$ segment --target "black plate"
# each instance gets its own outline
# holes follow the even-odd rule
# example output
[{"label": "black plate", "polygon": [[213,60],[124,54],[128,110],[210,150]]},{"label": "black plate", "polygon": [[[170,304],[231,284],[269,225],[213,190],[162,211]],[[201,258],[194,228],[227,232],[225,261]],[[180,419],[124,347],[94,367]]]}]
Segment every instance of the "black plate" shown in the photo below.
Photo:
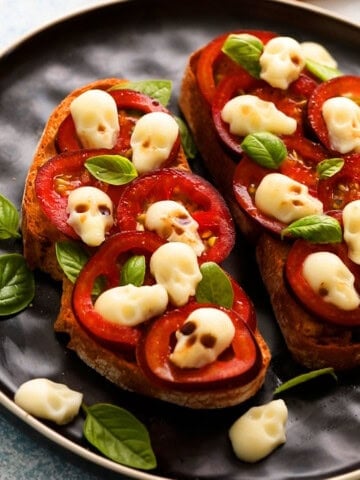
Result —
[{"label": "black plate", "polygon": [[[342,474],[360,468],[359,443],[359,415],[360,393],[358,376],[340,377],[337,386],[332,380],[322,380],[284,395],[289,411],[286,444],[265,460],[253,466],[240,462],[232,452],[227,435],[229,426],[250,406],[270,401],[275,384],[298,373],[300,369],[292,362],[274,321],[269,302],[256,270],[253,254],[249,249],[243,256],[241,239],[228,265],[236,265],[235,274],[256,304],[260,327],[272,349],[273,361],[264,387],[252,401],[240,406],[218,411],[192,411],[124,392],[114,387],[87,367],[65,348],[64,340],[53,333],[52,325],[59,309],[60,287],[46,276],[36,273],[37,291],[33,305],[18,316],[1,319],[0,324],[0,390],[10,398],[21,383],[33,377],[45,376],[65,383],[84,392],[86,404],[105,401],[126,407],[147,425],[158,461],[158,468],[152,473],[158,478],[189,479],[319,479]],[[120,3],[97,9],[52,26],[26,40],[0,59],[0,161],[1,169],[0,192],[20,207],[23,186],[27,169],[43,127],[52,109],[72,89],[98,78],[116,76],[132,79],[155,78],[168,78],[174,81],[173,107],[176,111],[178,86],[189,54],[217,34],[237,28],[271,29],[298,39],[318,41],[326,46],[338,60],[343,71],[359,74],[360,67],[358,57],[360,38],[358,27],[299,5],[261,0],[197,0],[173,2],[153,0]],[[76,444],[85,445],[81,435],[81,419],[73,424],[56,430]],[[1,251],[20,249],[20,245],[3,241]]]}]

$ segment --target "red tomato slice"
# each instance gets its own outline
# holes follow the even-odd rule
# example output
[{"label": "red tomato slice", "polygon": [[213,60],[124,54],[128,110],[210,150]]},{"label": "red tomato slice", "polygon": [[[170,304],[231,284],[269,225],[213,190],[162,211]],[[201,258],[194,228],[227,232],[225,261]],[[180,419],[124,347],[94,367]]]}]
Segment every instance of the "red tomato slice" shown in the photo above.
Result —
[{"label": "red tomato slice", "polygon": [[312,312],[319,317],[328,322],[339,325],[355,326],[360,324],[360,307],[354,310],[346,311],[339,308],[333,304],[325,301],[322,296],[312,289],[305,279],[302,272],[303,264],[309,254],[321,251],[328,251],[337,254],[347,267],[351,270],[355,277],[355,287],[359,292],[360,284],[360,267],[350,261],[347,255],[347,248],[345,244],[329,244],[325,245],[315,244],[302,240],[297,240],[293,245],[287,257],[286,270],[286,277],[292,289],[300,301]]},{"label": "red tomato slice", "polygon": [[206,45],[202,50],[198,60],[196,72],[197,81],[202,94],[210,105],[212,102],[216,87],[219,81],[225,76],[235,73],[245,74],[245,70],[241,66],[237,64],[221,51],[221,49],[227,37],[231,33],[237,33],[235,34],[245,33],[253,35],[259,38],[264,44],[272,38],[276,36],[276,34],[272,32],[251,30],[240,30],[242,31],[230,32],[219,36]]},{"label": "red tomato slice", "polygon": [[234,246],[235,238],[235,232],[232,218],[223,199],[214,187],[204,179],[194,174],[174,169],[168,168],[154,171],[138,178],[126,186],[119,202],[117,213],[117,222],[119,230],[136,230],[139,226],[139,220],[151,204],[161,200],[171,200],[178,201],[185,206],[191,215],[199,224],[198,231],[205,244],[206,249],[200,258],[200,262],[211,261],[220,262],[226,258]]},{"label": "red tomato slice", "polygon": [[340,171],[331,177],[320,180],[318,186],[318,196],[324,206],[324,210],[342,210],[349,202],[360,199],[360,154],[352,154],[344,157],[345,164]]},{"label": "red tomato slice", "polygon": [[[118,109],[119,115],[120,133],[116,144],[112,150],[129,157],[131,151],[130,142],[130,138],[135,124],[139,116],[147,113],[159,111],[171,114],[162,104],[148,96],[137,91],[125,89],[113,90],[107,92],[115,99]],[[74,122],[70,113],[59,127],[56,139],[56,147],[59,152],[78,150],[83,148],[77,137]],[[174,145],[168,161],[171,162],[176,159],[180,146],[180,134]]]},{"label": "red tomato slice", "polygon": [[212,109],[212,115],[215,127],[220,137],[227,148],[238,156],[242,154],[241,143],[244,138],[231,133],[228,124],[221,119],[222,111],[226,103],[236,96],[243,94],[248,94],[256,96],[265,101],[274,103],[278,110],[297,121],[297,130],[294,134],[303,135],[305,117],[307,100],[310,94],[316,87],[316,82],[303,74],[295,81],[290,85],[289,89],[285,90],[277,89],[270,86],[264,81],[255,79],[245,72],[234,75],[227,76],[219,83],[213,96]]},{"label": "red tomato slice", "polygon": [[152,253],[164,243],[158,236],[149,232],[122,232],[114,235],[107,240],[87,263],[80,273],[74,287],[73,296],[73,305],[76,316],[82,325],[92,334],[102,341],[110,342],[120,348],[134,348],[138,342],[143,326],[128,327],[106,321],[94,308],[92,293],[97,278],[105,279],[106,288],[111,288],[119,285],[120,274],[122,266],[128,258],[134,255],[145,255],[148,260]]},{"label": "red tomato slice", "polygon": [[283,137],[288,151],[288,157],[283,161],[278,170],[270,170],[259,165],[248,157],[244,156],[237,166],[235,170],[233,182],[233,188],[236,200],[242,209],[256,221],[265,228],[273,232],[280,234],[282,230],[287,225],[262,213],[255,205],[255,194],[258,186],[265,175],[277,171],[307,186],[310,194],[317,196],[317,182],[316,165],[326,157],[326,153],[319,145],[312,142],[303,137]]},{"label": "red tomato slice", "polygon": [[84,166],[85,161],[92,156],[115,153],[107,149],[103,150],[96,149],[94,150],[82,150],[74,152],[65,152],[54,157],[45,163],[38,171],[35,184],[35,189],[37,198],[44,213],[57,229],[66,235],[72,238],[79,238],[71,226],[67,224],[68,216],[67,210],[68,195],[70,191],[82,186],[95,186],[108,194],[116,207],[122,186],[115,187],[99,181],[90,174]]},{"label": "red tomato slice", "polygon": [[311,126],[321,143],[330,150],[332,150],[327,128],[322,113],[322,107],[325,101],[333,97],[343,96],[352,99],[359,105],[360,93],[360,76],[355,76],[345,75],[343,76],[336,77],[321,84],[315,89],[309,99],[308,106],[308,118]]},{"label": "red tomato slice", "polygon": [[260,349],[253,335],[242,320],[234,311],[215,306],[229,315],[236,329],[235,336],[230,348],[215,361],[201,368],[179,368],[170,361],[169,356],[174,347],[174,334],[183,324],[192,311],[205,306],[212,306],[193,302],[184,307],[168,312],[151,324],[139,344],[137,350],[137,359],[144,372],[160,384],[181,389],[201,390],[207,388],[214,388],[247,384],[255,377],[261,368],[262,358]]}]

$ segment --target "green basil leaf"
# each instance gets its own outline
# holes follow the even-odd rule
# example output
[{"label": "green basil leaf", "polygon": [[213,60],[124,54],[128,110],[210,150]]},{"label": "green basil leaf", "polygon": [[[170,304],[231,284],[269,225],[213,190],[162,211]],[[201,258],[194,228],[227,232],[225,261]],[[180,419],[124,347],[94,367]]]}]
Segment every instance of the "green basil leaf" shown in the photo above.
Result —
[{"label": "green basil leaf", "polygon": [[327,367],[302,374],[291,379],[283,383],[274,390],[274,395],[281,393],[285,391],[298,385],[318,377],[324,375],[328,374],[332,375],[335,380],[337,380],[337,377],[332,367]]},{"label": "green basil leaf", "polygon": [[330,67],[319,63],[310,59],[306,59],[305,65],[308,70],[316,77],[322,81],[326,81],[339,76],[343,75],[341,71],[336,68]]},{"label": "green basil leaf", "polygon": [[200,270],[202,274],[202,279],[197,286],[196,293],[196,300],[200,303],[211,303],[228,308],[232,307],[234,299],[234,294],[231,282],[228,276],[221,268],[220,266],[213,262],[207,262],[201,265]]},{"label": "green basil leaf", "polygon": [[322,215],[309,215],[293,222],[280,233],[282,237],[289,235],[294,237],[303,238],[314,243],[338,243],[342,241],[342,231],[339,221],[332,217],[327,215]]},{"label": "green basil leaf", "polygon": [[30,269],[29,269],[23,256],[14,252],[13,254],[5,254],[0,256],[0,316],[3,316],[18,313],[30,304],[34,297],[35,293],[35,283],[33,274]]},{"label": "green basil leaf", "polygon": [[67,278],[74,284],[80,272],[89,259],[88,255],[78,243],[69,241],[63,241],[55,243],[55,251],[57,260],[60,266],[64,272]]},{"label": "green basil leaf", "polygon": [[185,153],[188,159],[194,159],[198,153],[197,150],[195,143],[186,123],[179,117],[175,117],[176,122],[177,121],[180,131],[181,143]]},{"label": "green basil leaf", "polygon": [[317,166],[317,172],[320,179],[329,178],[336,174],[337,173],[342,169],[344,164],[344,160],[341,158],[332,158],[330,159],[326,159],[320,162]]},{"label": "green basil leaf", "polygon": [[83,405],[86,415],[86,419],[84,423],[83,432],[87,440],[101,452],[110,459],[118,463],[132,467],[147,470],[155,468],[157,463],[154,453],[152,449],[148,432],[145,426],[134,416],[124,409],[110,404],[100,403],[87,407]]},{"label": "green basil leaf", "polygon": [[233,60],[247,70],[250,74],[256,78],[260,78],[260,74],[261,68],[259,60],[264,48],[263,43],[255,36],[248,34],[230,34],[225,41],[223,46],[222,51]]},{"label": "green basil leaf", "polygon": [[139,287],[143,284],[145,276],[146,268],[145,256],[141,255],[136,255],[131,257],[125,262],[121,271],[121,275],[120,284],[123,285],[132,284]]},{"label": "green basil leaf", "polygon": [[277,169],[287,155],[287,150],[285,144],[280,138],[273,134],[268,132],[258,132],[246,136],[241,144],[243,151],[257,163],[264,167],[272,169]]},{"label": "green basil leaf", "polygon": [[0,194],[0,239],[3,240],[13,238],[20,238],[21,236],[19,232],[19,225],[20,221],[19,214],[16,208],[13,203],[8,200],[7,198]]},{"label": "green basil leaf", "polygon": [[[72,283],[75,283],[79,274],[89,259],[89,255],[84,250],[79,243],[68,241],[64,241],[55,243],[55,251],[57,260],[65,275]],[[101,276],[96,279],[92,292],[93,295],[98,296],[104,289],[104,282]]]},{"label": "green basil leaf", "polygon": [[170,80],[162,79],[153,79],[149,80],[131,81],[116,85],[109,90],[126,89],[130,89],[144,94],[158,101],[163,105],[167,106],[169,102],[171,97],[172,87],[172,83]]},{"label": "green basil leaf", "polygon": [[87,159],[85,166],[92,175],[99,180],[112,185],[123,185],[128,183],[138,176],[137,172],[132,162],[128,159],[120,155],[99,155]]}]

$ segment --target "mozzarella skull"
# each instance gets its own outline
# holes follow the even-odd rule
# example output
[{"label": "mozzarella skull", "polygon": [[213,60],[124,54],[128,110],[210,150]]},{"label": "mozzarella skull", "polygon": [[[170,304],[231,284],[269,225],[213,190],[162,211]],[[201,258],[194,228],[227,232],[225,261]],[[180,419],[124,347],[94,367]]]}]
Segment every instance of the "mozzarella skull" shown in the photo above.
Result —
[{"label": "mozzarella skull", "polygon": [[98,188],[88,186],[84,186],[71,191],[68,197],[67,212],[69,215],[67,222],[81,238],[83,242],[90,246],[99,246],[105,239],[105,235],[111,228],[114,222],[113,215],[113,207],[112,202],[109,196]]},{"label": "mozzarella skull", "polygon": [[323,209],[322,203],[316,198],[310,195],[306,186],[280,173],[272,173],[265,176],[260,183],[256,191],[255,198],[255,204],[260,211],[284,223],[288,223],[308,215],[317,214],[322,213]]},{"label": "mozzarella skull", "polygon": [[180,368],[200,368],[216,360],[221,353],[231,344],[235,334],[235,328],[229,316],[224,312],[218,309],[209,307],[211,308],[200,308],[192,312],[188,317],[180,329],[176,333],[176,338],[177,342],[174,350],[170,356],[170,360]]},{"label": "mozzarella skull", "polygon": [[360,303],[360,298],[354,286],[355,277],[348,268],[337,255],[329,252],[317,252],[308,255],[303,264],[303,273],[304,277],[314,292],[318,293],[322,297],[325,302],[328,302],[343,310],[352,310],[358,308]]},{"label": "mozzarella skull", "polygon": [[253,133],[267,131],[276,134],[291,134],[295,132],[297,125],[296,120],[284,114],[282,111],[278,110],[273,102],[265,101],[253,95],[241,95],[233,98],[226,103],[221,113],[222,120],[229,124],[230,132],[236,135],[243,136]]},{"label": "mozzarella skull", "polygon": [[133,152],[132,157],[132,162],[139,173],[144,173],[159,167],[168,159],[179,134],[179,128],[177,122],[171,115],[164,112],[152,112],[144,115],[138,120],[134,128],[131,138],[130,143]]},{"label": "mozzarella skull", "polygon": [[28,381],[21,385],[17,391],[14,399],[16,404],[30,414],[43,419],[50,420],[60,425],[68,423],[78,414],[83,398],[82,394],[73,390],[69,389],[66,385],[57,383],[44,378],[37,378]]},{"label": "mozzarella skull", "polygon": [[360,108],[357,103],[349,98],[343,97],[333,97],[326,100],[322,106],[322,112],[325,123],[328,130],[329,137],[332,149],[344,154],[352,151],[356,152],[360,152]]},{"label": "mozzarella skull", "polygon": [[198,232],[199,225],[189,213],[187,209],[181,204],[177,202],[169,200],[156,202],[149,207],[146,213],[144,225],[146,229],[157,232],[155,233],[169,241],[188,243],[194,250],[199,257],[203,252],[205,248]]},{"label": "mozzarella skull", "polygon": [[357,264],[360,264],[360,200],[356,200],[347,204],[343,210],[344,239],[348,247],[348,255],[351,260]]},{"label": "mozzarella skull", "polygon": [[74,121],[77,134],[84,148],[113,148],[116,143],[120,129],[116,102],[110,94],[102,90],[94,89],[85,92],[72,101],[70,108],[71,114]]},{"label": "mozzarella skull", "polygon": [[235,454],[242,460],[252,463],[260,460],[270,454],[273,450],[286,441],[286,424],[288,417],[288,412],[284,401],[280,399],[269,402],[270,403],[264,405],[251,408],[232,425],[229,431],[229,435]]},{"label": "mozzarella skull", "polygon": [[98,297],[94,305],[94,309],[104,317],[108,321],[117,324],[128,326],[135,326],[152,318],[163,313],[166,309],[168,302],[168,296],[164,287],[160,285],[142,286],[137,287],[131,284],[115,287],[107,290]]},{"label": "mozzarella skull", "polygon": [[152,255],[150,261],[150,269],[158,284],[164,286],[168,293],[171,303],[177,306],[185,305],[188,301],[190,296],[195,294],[196,288],[202,277],[198,264],[197,257],[194,251],[189,245],[179,242],[171,242],[163,245],[156,250]]},{"label": "mozzarella skull", "polygon": [[286,90],[291,83],[298,78],[305,64],[305,61],[300,44],[295,39],[288,37],[275,37],[268,42],[265,46],[259,60],[260,62],[261,70],[260,77],[274,87]]}]

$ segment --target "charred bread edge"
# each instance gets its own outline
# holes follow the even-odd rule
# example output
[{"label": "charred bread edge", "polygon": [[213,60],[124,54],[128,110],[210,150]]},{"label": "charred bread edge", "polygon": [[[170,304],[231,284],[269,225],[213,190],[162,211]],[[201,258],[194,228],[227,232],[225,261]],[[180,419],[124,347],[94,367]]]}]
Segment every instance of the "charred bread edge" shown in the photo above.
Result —
[{"label": "charred bread edge", "polygon": [[308,368],[320,368],[324,366],[330,366],[338,370],[347,370],[360,366],[360,342],[352,341],[354,329],[339,326],[338,330],[343,340],[348,335],[349,341],[340,340],[331,344],[323,344],[321,338],[310,334],[307,329],[321,331],[324,323],[318,320],[305,310],[302,306],[293,296],[285,282],[283,272],[288,245],[262,232],[260,227],[240,208],[233,193],[233,176],[236,164],[233,158],[227,152],[219,139],[212,121],[211,108],[202,95],[196,80],[196,67],[202,48],[191,54],[186,67],[182,81],[179,102],[180,108],[192,133],[205,165],[214,183],[224,196],[229,206],[238,228],[250,245],[256,245],[256,255],[261,276],[270,298],[275,316],[281,330],[289,351],[298,362]]},{"label": "charred bread edge", "polygon": [[[264,381],[271,355],[267,345],[258,330],[254,333],[262,354],[262,365],[256,377],[246,385],[231,388],[204,390],[200,392],[187,392],[157,387],[142,372],[135,362],[127,359],[125,355],[117,354],[95,341],[77,321],[72,308],[72,296],[73,286],[70,281],[65,278],[57,262],[55,252],[55,242],[65,239],[44,215],[37,201],[35,191],[35,181],[38,169],[48,160],[56,154],[55,137],[59,126],[69,113],[69,107],[73,99],[88,89],[98,88],[106,89],[125,80],[112,78],[95,81],[72,92],[55,108],[49,118],[39,142],[26,179],[22,208],[22,231],[24,246],[24,255],[32,269],[38,268],[51,275],[54,279],[63,281],[63,286],[60,311],[54,326],[56,332],[69,334],[70,339],[67,347],[74,350],[85,363],[113,383],[127,390],[179,405],[196,409],[207,409],[222,408],[238,404],[248,399],[257,393]],[[182,148],[178,158],[178,168],[191,171]]]}]

